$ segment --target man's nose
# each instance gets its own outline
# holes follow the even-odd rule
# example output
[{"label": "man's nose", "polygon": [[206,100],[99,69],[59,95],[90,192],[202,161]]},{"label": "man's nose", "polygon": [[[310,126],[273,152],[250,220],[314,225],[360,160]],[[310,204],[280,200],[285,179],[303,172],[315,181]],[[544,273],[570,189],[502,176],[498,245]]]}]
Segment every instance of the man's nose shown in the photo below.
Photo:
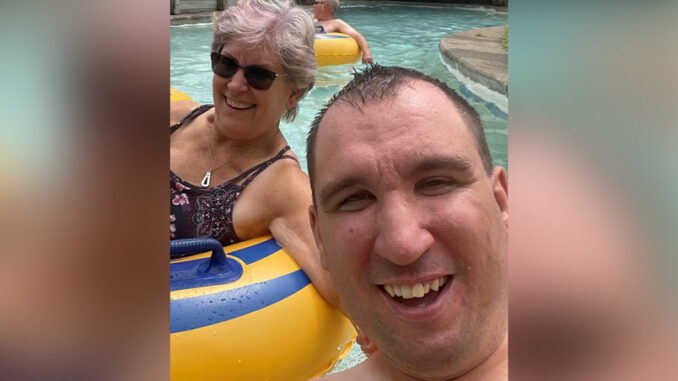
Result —
[{"label": "man's nose", "polygon": [[377,233],[374,248],[376,254],[397,265],[408,265],[415,262],[430,249],[434,242],[434,238],[425,225],[426,217],[425,212],[413,204],[404,200],[385,202],[380,211],[376,229]]}]

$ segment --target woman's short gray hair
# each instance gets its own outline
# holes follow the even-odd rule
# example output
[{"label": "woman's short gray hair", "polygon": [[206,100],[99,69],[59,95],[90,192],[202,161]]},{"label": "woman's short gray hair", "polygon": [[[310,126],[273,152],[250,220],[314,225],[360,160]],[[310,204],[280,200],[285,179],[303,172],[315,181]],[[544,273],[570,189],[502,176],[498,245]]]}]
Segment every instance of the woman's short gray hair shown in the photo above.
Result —
[{"label": "woman's short gray hair", "polygon": [[[214,31],[211,49],[219,52],[226,43],[233,41],[246,46],[261,48],[278,57],[288,79],[296,88],[302,92],[300,100],[313,87],[316,67],[315,52],[313,47],[315,31],[311,17],[291,0],[241,0],[235,5],[231,6],[213,18]],[[299,109],[298,104],[287,110],[282,118],[288,122],[293,121]]]}]

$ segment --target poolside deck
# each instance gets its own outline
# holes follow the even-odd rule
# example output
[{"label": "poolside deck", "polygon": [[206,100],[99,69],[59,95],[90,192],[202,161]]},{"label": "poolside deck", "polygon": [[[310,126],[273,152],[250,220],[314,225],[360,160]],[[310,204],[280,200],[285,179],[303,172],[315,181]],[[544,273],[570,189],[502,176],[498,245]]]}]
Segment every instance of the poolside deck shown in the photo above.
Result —
[{"label": "poolside deck", "polygon": [[458,69],[462,74],[492,90],[508,96],[508,52],[501,45],[504,30],[504,26],[497,26],[470,30],[445,36],[440,42],[439,47],[441,54],[447,63]]},{"label": "poolside deck", "polygon": [[184,14],[170,15],[170,25],[194,24],[195,23],[211,23],[213,15],[222,11],[207,11],[203,12],[187,13]]}]

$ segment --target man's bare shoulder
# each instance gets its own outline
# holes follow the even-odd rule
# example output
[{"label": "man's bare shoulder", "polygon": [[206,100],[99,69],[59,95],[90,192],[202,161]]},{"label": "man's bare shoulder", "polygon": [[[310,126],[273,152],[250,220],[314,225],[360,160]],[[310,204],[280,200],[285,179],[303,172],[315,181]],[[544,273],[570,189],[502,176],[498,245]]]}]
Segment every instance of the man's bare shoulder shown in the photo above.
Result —
[{"label": "man's bare shoulder", "polygon": [[329,20],[325,20],[317,23],[321,25],[322,25],[325,31],[325,32],[329,33],[340,32],[340,33],[345,30],[345,29],[348,24],[342,20],[340,19],[333,19]]},{"label": "man's bare shoulder", "polygon": [[375,354],[367,358],[366,360],[359,364],[342,372],[336,373],[317,379],[319,381],[353,381],[357,380],[374,381],[389,381],[392,379],[388,376],[388,372],[386,369],[382,368],[383,362],[379,361],[380,355]]},{"label": "man's bare shoulder", "polygon": [[368,359],[361,363],[347,370],[322,377],[315,380],[320,381],[340,381],[347,380],[345,381],[356,380],[372,380],[370,373],[367,369],[371,366],[365,363],[369,361],[369,357]]}]

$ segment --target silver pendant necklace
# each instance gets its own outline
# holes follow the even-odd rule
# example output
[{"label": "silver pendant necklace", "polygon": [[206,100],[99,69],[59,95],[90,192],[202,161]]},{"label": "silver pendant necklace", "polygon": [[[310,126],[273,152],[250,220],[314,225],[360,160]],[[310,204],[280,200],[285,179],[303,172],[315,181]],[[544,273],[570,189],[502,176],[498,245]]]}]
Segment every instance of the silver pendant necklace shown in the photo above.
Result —
[{"label": "silver pendant necklace", "polygon": [[210,132],[208,138],[208,151],[210,162],[210,168],[206,173],[204,177],[201,182],[202,187],[206,187],[210,186],[211,174],[213,171],[233,162],[241,156],[238,156],[215,167],[213,161],[213,156],[212,158],[210,139],[211,141],[212,132],[214,127],[210,128]]},{"label": "silver pendant necklace", "polygon": [[208,151],[210,162],[210,168],[206,173],[201,182],[202,187],[208,187],[210,184],[211,176],[212,172],[228,164],[232,163],[239,158],[270,142],[276,137],[280,130],[269,139],[262,141],[241,154],[232,159],[225,162],[215,167],[211,151],[211,138],[213,131],[214,126],[213,124],[208,136]]},{"label": "silver pendant necklace", "polygon": [[204,187],[208,187],[210,183],[211,171],[212,170],[208,170],[205,175],[205,176],[200,184]]}]

